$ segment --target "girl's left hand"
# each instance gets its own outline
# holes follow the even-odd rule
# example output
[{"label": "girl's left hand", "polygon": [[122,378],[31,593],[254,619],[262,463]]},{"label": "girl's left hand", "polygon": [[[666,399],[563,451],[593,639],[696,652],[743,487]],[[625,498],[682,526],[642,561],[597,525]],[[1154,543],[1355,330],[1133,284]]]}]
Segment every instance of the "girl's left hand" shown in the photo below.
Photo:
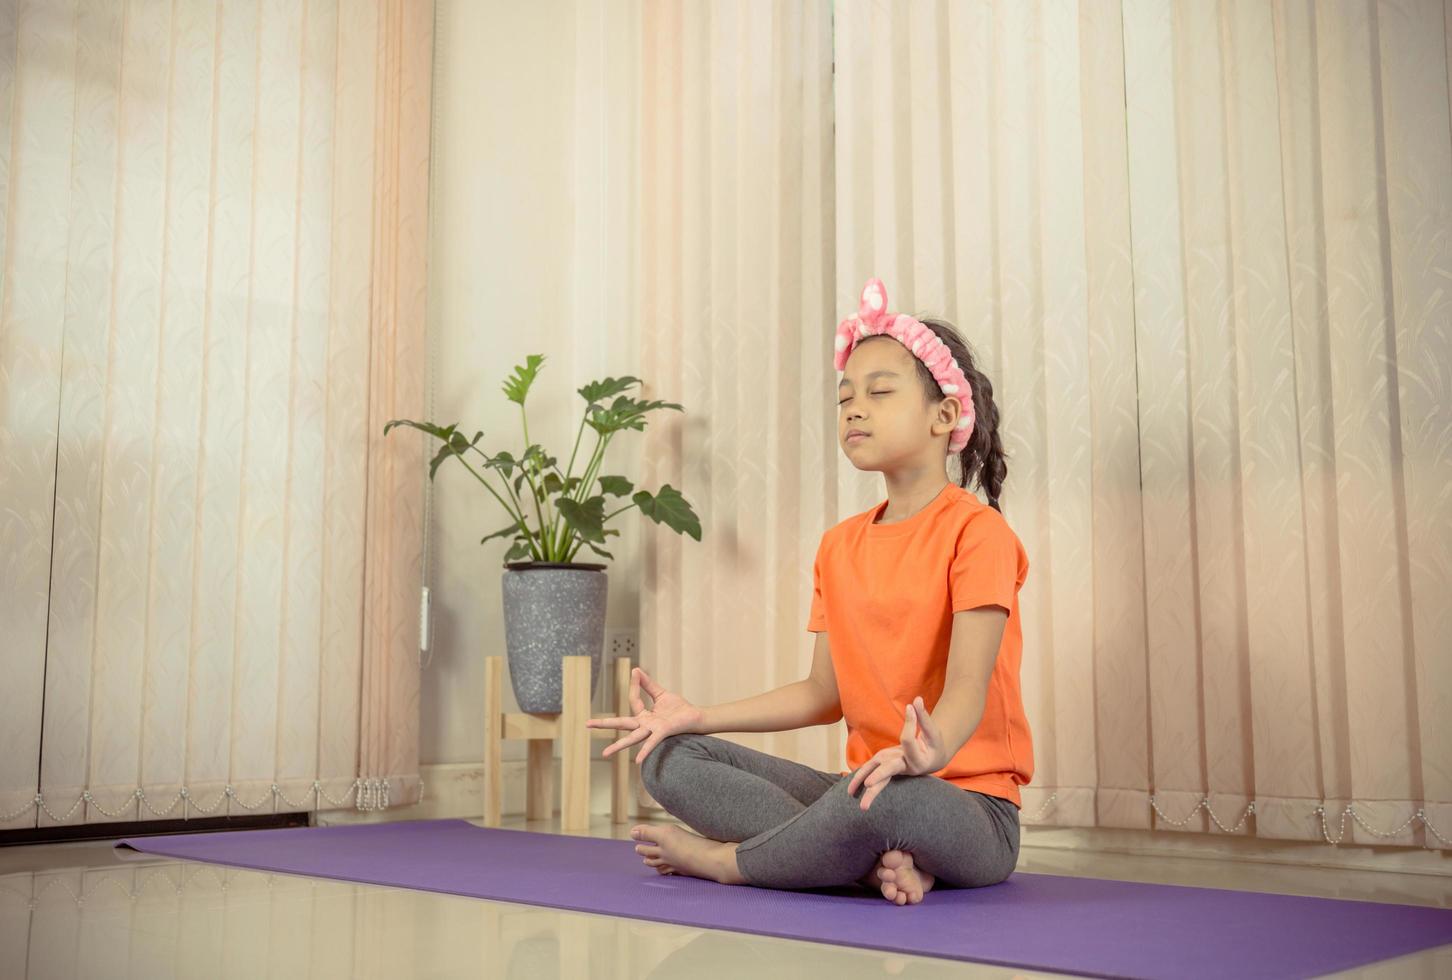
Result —
[{"label": "girl's left hand", "polygon": [[906,707],[900,745],[881,750],[863,765],[854,775],[848,787],[848,794],[852,796],[860,785],[867,786],[861,802],[861,809],[866,811],[894,774],[916,775],[933,773],[947,763],[942,760],[944,746],[940,731],[927,712],[922,696],[918,696]]}]

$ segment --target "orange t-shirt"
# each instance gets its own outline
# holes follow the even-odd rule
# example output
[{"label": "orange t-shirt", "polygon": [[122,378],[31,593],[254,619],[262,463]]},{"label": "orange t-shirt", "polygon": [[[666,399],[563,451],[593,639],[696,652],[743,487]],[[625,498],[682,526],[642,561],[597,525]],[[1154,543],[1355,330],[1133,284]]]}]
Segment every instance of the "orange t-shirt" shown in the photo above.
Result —
[{"label": "orange t-shirt", "polygon": [[1029,784],[1033,770],[1032,742],[1019,690],[1022,636],[1018,597],[1029,567],[1023,545],[1000,513],[960,486],[950,483],[926,506],[906,519],[884,524],[875,523],[889,501],[841,521],[822,536],[814,566],[814,588],[807,630],[827,631],[843,714],[848,727],[846,756],[853,772],[883,748],[899,745],[907,705],[920,694],[930,716],[944,688],[954,612],[986,605],[1005,607],[1008,615],[979,726],[936,776],[960,787],[1021,804],[1019,786]]}]

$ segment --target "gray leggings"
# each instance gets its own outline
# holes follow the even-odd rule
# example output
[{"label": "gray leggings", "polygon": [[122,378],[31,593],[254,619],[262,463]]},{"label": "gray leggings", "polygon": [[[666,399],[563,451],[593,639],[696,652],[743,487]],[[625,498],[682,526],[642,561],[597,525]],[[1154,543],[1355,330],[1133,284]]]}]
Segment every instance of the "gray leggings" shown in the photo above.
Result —
[{"label": "gray leggings", "polygon": [[911,853],[915,864],[935,876],[934,887],[980,887],[1004,881],[1016,866],[1019,848],[1018,808],[1009,800],[961,788],[933,775],[894,775],[865,812],[861,810],[862,786],[850,797],[846,791],[853,775],[823,772],[709,735],[677,734],[660,741],[640,765],[641,780],[656,802],[699,834],[721,842],[740,842],[735,856],[741,873],[751,885],[787,890],[855,884],[870,872],[883,852],[897,848]]}]

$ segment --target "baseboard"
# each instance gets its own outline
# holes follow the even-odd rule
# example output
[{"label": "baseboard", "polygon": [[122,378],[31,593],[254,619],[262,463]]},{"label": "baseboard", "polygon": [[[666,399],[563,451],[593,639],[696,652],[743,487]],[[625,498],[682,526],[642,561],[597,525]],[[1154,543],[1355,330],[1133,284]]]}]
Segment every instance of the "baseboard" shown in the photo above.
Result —
[{"label": "baseboard", "polygon": [[1452,852],[1419,848],[1388,846],[1334,845],[1321,841],[1294,841],[1208,833],[1125,829],[1034,826],[1021,827],[1021,846],[1047,849],[1240,862],[1256,864],[1275,864],[1348,870],[1368,870],[1452,877]]},{"label": "baseboard", "polygon": [[[317,812],[315,824],[319,826],[452,818],[479,819],[483,811],[483,766],[473,763],[422,765],[423,798],[417,805],[392,807],[382,811],[329,810]],[[526,799],[525,759],[504,759],[501,765],[502,793],[501,815],[524,815]],[[613,759],[590,759],[591,785],[589,813],[594,817],[609,815],[611,806]],[[659,819],[666,817],[640,785],[637,774],[632,780],[632,793],[628,808],[629,819]],[[560,809],[559,764],[556,759],[553,811],[558,814]]]}]

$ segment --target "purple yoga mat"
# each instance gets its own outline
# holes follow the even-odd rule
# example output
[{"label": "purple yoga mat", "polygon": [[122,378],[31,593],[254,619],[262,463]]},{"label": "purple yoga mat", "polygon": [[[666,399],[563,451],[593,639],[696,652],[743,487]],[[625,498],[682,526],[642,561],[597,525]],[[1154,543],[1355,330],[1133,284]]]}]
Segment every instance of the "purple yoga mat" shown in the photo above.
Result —
[{"label": "purple yoga mat", "polygon": [[643,864],[631,841],[478,827],[463,819],[328,827],[198,833],[126,838],[114,845],[167,856],[256,869],[403,887],[526,904],[1022,968],[1111,977],[1310,977],[1452,943],[1452,910],[1414,906],[1016,872],[1003,883],[982,888],[930,891],[919,905],[898,906],[855,886],[802,890],[731,886],[679,875],[661,875]]}]

